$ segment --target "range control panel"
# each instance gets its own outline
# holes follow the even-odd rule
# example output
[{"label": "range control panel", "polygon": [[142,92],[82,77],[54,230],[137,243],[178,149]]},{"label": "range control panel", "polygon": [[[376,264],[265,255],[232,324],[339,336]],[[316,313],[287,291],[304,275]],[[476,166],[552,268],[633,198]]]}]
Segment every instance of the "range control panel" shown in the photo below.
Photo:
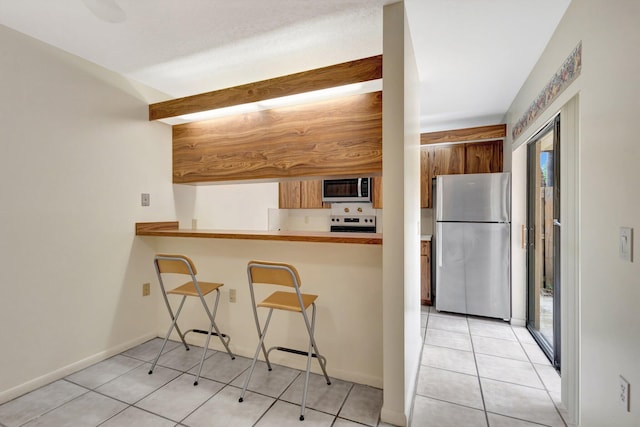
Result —
[{"label": "range control panel", "polygon": [[376,232],[376,215],[332,215],[330,218],[331,231],[348,232]]}]

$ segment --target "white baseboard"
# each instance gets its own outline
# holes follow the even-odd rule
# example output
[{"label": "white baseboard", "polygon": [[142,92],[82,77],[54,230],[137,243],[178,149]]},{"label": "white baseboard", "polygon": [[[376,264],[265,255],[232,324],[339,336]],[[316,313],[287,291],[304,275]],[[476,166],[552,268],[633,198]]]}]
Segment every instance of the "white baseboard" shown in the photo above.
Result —
[{"label": "white baseboard", "polygon": [[156,337],[156,334],[147,334],[101,352],[95,354],[86,358],[63,367],[14,387],[4,391],[0,392],[0,404],[7,402],[15,398],[58,380],[78,371],[122,352],[130,348]]}]

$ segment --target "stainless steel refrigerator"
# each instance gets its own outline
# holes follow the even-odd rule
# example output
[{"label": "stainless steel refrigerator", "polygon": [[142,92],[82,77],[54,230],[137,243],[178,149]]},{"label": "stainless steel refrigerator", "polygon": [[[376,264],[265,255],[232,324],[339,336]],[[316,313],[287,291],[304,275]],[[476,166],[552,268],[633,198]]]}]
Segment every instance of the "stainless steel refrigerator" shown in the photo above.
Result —
[{"label": "stainless steel refrigerator", "polygon": [[444,175],[436,177],[434,198],[435,246],[435,306],[438,311],[461,313],[509,320],[511,315],[510,256],[510,173],[492,173],[486,174]]}]

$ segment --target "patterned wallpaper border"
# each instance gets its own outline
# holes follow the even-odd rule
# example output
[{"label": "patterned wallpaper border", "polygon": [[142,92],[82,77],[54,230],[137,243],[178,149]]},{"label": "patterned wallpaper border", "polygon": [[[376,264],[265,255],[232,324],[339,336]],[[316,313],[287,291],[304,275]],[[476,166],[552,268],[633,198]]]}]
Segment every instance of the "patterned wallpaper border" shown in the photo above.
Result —
[{"label": "patterned wallpaper border", "polygon": [[576,48],[570,54],[559,69],[547,84],[527,110],[513,127],[512,132],[512,137],[515,141],[539,115],[579,76],[581,71],[582,59],[582,41],[580,41]]}]

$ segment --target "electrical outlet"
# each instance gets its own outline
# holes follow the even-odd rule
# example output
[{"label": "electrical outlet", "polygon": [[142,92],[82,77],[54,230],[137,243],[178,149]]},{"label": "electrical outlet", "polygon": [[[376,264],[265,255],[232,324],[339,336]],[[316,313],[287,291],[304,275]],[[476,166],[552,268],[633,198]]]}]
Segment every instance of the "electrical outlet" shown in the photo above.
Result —
[{"label": "electrical outlet", "polygon": [[150,294],[150,283],[143,283],[142,288],[142,296],[149,296]]},{"label": "electrical outlet", "polygon": [[625,408],[627,412],[630,412],[630,384],[625,378],[620,375],[619,377],[620,381],[619,392],[619,399],[621,403]]},{"label": "electrical outlet", "polygon": [[229,302],[231,303],[235,303],[236,301],[236,289],[230,289],[229,292]]},{"label": "electrical outlet", "polygon": [[148,193],[141,193],[141,206],[150,206],[150,194]]}]

